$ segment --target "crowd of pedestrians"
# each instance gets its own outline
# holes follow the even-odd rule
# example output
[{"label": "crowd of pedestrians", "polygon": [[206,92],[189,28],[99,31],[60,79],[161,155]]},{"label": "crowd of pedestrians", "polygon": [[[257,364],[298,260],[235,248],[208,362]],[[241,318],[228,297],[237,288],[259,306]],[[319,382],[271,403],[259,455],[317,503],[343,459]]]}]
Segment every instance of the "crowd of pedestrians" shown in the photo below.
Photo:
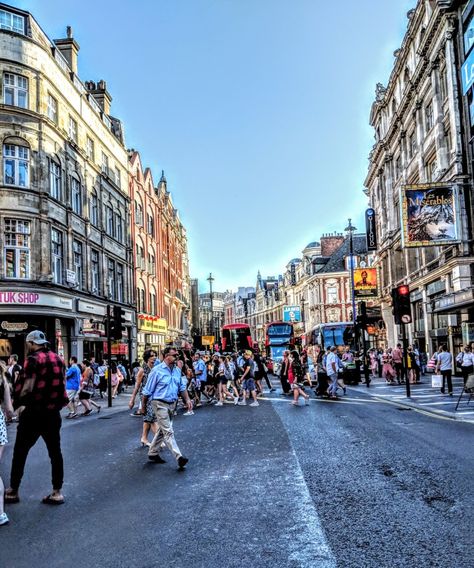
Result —
[{"label": "crowd of pedestrians", "polygon": [[[15,354],[10,357],[7,366],[0,361],[0,460],[7,441],[6,421],[18,414],[18,426],[12,461],[9,487],[5,490],[0,477],[0,487],[7,505],[20,502],[19,490],[28,453],[40,437],[44,439],[51,462],[52,489],[42,500],[43,504],[58,505],[64,503],[62,488],[64,474],[60,440],[61,410],[67,406],[66,420],[90,415],[94,408],[99,414],[101,407],[94,397],[103,398],[110,379],[113,396],[117,396],[127,384],[134,386],[128,404],[133,416],[141,418],[140,444],[148,451],[148,459],[155,463],[165,463],[161,450],[168,447],[180,470],[189,462],[180,450],[174,434],[173,419],[177,412],[178,399],[182,399],[187,417],[204,404],[222,407],[227,403],[238,406],[258,407],[266,385],[271,393],[276,390],[269,377],[274,364],[261,353],[250,351],[228,354],[194,354],[171,347],[165,348],[161,354],[152,349],[145,351],[142,364],[135,362],[131,369],[122,363],[100,364],[93,358],[79,363],[76,357],[71,356],[67,369],[62,358],[49,349],[49,342],[41,331],[35,330],[26,337],[28,355],[22,369]],[[279,372],[281,395],[291,397],[291,404],[299,406],[300,397],[308,406],[310,398],[308,391],[315,384],[315,395],[336,399],[340,390],[346,394],[344,378],[355,369],[360,378],[360,361],[348,346],[330,347],[323,352],[318,346],[310,345],[300,353],[295,350],[284,352]],[[388,384],[401,384],[407,380],[416,384],[427,368],[442,376],[441,393],[453,394],[452,376],[453,362],[458,367],[466,383],[474,368],[474,356],[470,347],[465,345],[454,359],[444,344],[431,357],[419,351],[416,345],[408,346],[406,354],[399,343],[395,348],[368,351],[371,376],[384,378]],[[0,506],[0,526],[9,523],[1,501]],[[79,404],[83,410],[78,414]]]}]

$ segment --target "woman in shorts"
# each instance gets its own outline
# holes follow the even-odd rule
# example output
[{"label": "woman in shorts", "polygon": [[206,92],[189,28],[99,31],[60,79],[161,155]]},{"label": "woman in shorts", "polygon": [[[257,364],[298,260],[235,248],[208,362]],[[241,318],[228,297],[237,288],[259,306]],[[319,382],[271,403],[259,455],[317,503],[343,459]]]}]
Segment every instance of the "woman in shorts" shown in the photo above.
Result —
[{"label": "woman in shorts", "polygon": [[299,397],[302,396],[305,400],[305,404],[309,405],[309,395],[304,392],[303,381],[304,383],[304,370],[302,366],[298,352],[294,350],[290,353],[288,371],[288,381],[292,390],[294,399],[291,404],[298,406],[299,404]]}]

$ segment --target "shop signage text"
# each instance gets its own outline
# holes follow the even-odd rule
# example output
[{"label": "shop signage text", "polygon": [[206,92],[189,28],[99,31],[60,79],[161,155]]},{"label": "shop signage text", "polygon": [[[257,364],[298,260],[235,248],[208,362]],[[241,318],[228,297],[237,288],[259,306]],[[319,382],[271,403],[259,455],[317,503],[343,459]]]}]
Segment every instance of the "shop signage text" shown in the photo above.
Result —
[{"label": "shop signage text", "polygon": [[0,305],[30,305],[54,307],[63,309],[72,310],[73,304],[72,299],[56,295],[43,293],[22,291],[23,292],[4,291],[0,291]]},{"label": "shop signage text", "polygon": [[28,327],[28,323],[26,322],[14,322],[2,321],[1,324],[1,328],[9,332],[16,332],[25,331]]}]

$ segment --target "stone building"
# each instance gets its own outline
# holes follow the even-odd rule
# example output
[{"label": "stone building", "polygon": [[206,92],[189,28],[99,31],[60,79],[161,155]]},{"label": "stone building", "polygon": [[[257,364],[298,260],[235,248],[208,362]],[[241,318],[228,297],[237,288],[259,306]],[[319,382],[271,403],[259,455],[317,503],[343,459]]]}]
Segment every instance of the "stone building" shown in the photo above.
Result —
[{"label": "stone building", "polygon": [[131,202],[132,247],[134,260],[137,314],[137,338],[138,352],[141,357],[144,350],[151,347],[161,350],[168,342],[180,347],[190,339],[188,319],[190,312],[190,295],[187,244],[186,232],[173,205],[167,186],[167,182],[163,171],[157,187],[154,183],[150,168],[143,169],[138,151],[131,150],[129,157],[129,190]]},{"label": "stone building", "polygon": [[[410,284],[413,322],[409,327],[409,341],[418,341],[420,348],[432,352],[441,343],[449,343],[451,350],[456,349],[462,341],[461,327],[472,320],[473,293],[472,284],[472,227],[466,206],[466,199],[471,191],[461,133],[461,106],[455,37],[458,26],[456,12],[451,9],[452,2],[440,0],[419,0],[415,9],[408,11],[408,27],[400,49],[396,49],[394,65],[386,87],[378,83],[369,121],[374,129],[376,141],[369,158],[369,169],[365,184],[370,204],[375,210],[379,246],[376,259],[382,285],[381,310],[387,329],[388,345],[394,345],[400,337],[392,315],[390,290],[401,283]],[[455,191],[457,208],[458,242],[447,246],[404,247],[402,243],[402,219],[400,213],[400,199],[405,185],[424,184],[428,188],[441,183]]]},{"label": "stone building", "polygon": [[219,341],[221,329],[224,324],[224,298],[227,293],[216,292],[212,292],[212,303],[210,293],[199,293],[199,327],[202,335],[207,336],[214,336],[217,343]]},{"label": "stone building", "polygon": [[0,208],[0,238],[3,251],[0,267],[0,356],[5,357],[11,352],[24,355],[24,336],[33,329],[43,329],[57,351],[66,358],[71,354],[102,357],[104,350],[104,321],[107,303],[124,307],[129,326],[127,335],[113,346],[114,353],[128,358],[133,343],[132,328],[134,324],[132,262],[129,231],[128,162],[121,122],[110,114],[111,97],[104,81],[82,83],[77,74],[78,45],[69,27],[66,38],[50,41],[30,13],[0,3],[0,73],[2,86],[0,103],[0,133],[2,153]]}]

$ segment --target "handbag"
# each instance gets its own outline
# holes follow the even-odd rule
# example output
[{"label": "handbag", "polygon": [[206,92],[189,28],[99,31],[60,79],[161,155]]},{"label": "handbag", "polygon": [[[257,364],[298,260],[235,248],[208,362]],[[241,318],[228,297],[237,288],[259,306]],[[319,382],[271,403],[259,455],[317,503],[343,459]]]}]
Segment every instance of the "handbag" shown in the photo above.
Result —
[{"label": "handbag", "polygon": [[433,375],[432,376],[432,388],[442,388],[443,384],[443,376],[441,375],[435,374]]}]

